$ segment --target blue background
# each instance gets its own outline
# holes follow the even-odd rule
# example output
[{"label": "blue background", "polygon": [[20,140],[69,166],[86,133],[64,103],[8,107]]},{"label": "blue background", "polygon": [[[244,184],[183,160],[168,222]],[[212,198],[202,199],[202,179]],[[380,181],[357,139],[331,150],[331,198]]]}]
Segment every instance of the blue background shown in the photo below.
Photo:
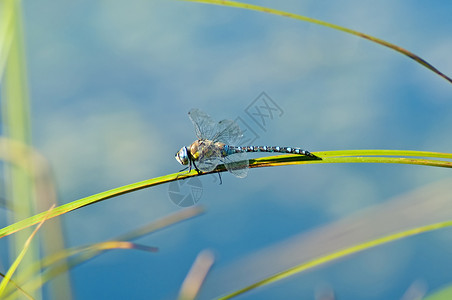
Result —
[{"label": "blue background", "polygon": [[[200,108],[217,120],[241,117],[258,135],[257,144],[301,147],[313,151],[352,149],[392,149],[452,152],[452,85],[408,58],[388,49],[360,38],[319,26],[273,15],[238,9],[175,1],[23,1],[25,37],[32,108],[33,143],[51,161],[61,204],[112,188],[178,171],[180,166],[173,157],[175,152],[196,138],[187,113],[191,108]],[[174,299],[196,256],[204,249],[211,249],[217,259],[199,298],[208,299],[239,288],[280,270],[339,246],[332,238],[342,238],[336,231],[349,219],[348,245],[379,236],[372,231],[380,226],[388,226],[386,233],[421,224],[422,209],[408,212],[410,199],[394,211],[391,206],[401,195],[450,177],[450,170],[408,165],[325,164],[253,169],[245,180],[224,173],[222,186],[211,176],[200,177],[204,191],[200,203],[207,208],[206,214],[143,238],[137,242],[161,248],[157,254],[128,251],[112,251],[71,270],[76,299]],[[239,299],[311,299],[331,289],[339,299],[401,299],[410,288],[422,292],[434,290],[452,281],[449,267],[452,263],[450,228],[381,246],[246,294]],[[394,43],[419,55],[452,77],[452,1],[289,1],[250,1],[250,2],[316,18],[361,31]],[[179,210],[169,199],[167,184],[115,198],[63,215],[68,246],[77,246],[106,240]],[[284,112],[261,129],[244,111],[264,91]],[[431,222],[451,218],[452,208],[425,195],[426,207],[439,208],[431,214]],[[303,248],[294,247],[293,238],[306,239]],[[451,195],[447,182],[440,192]],[[387,211],[374,211],[374,206],[387,207]],[[364,232],[361,237],[354,233],[356,226]],[[366,210],[377,219],[368,222]],[[292,249],[289,255],[283,255],[282,249]],[[410,224],[404,214],[414,216]],[[389,218],[387,212],[392,211],[396,217]]]}]

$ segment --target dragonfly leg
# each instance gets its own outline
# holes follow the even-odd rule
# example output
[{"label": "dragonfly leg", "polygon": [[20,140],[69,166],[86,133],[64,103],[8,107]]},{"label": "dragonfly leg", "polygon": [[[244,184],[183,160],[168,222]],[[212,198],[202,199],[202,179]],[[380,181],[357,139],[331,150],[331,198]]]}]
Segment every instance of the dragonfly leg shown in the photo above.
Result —
[{"label": "dragonfly leg", "polygon": [[[198,174],[202,174],[203,173],[199,170],[194,161],[190,161],[192,162],[195,169],[198,173]],[[191,167],[191,163],[190,166]],[[191,172],[191,168],[190,169]]]},{"label": "dragonfly leg", "polygon": [[[190,167],[187,167],[179,171],[179,173],[188,169]],[[176,178],[180,178],[178,177],[182,174],[178,174]],[[183,180],[187,179],[185,178],[181,179]],[[189,170],[188,172],[190,172]]]},{"label": "dragonfly leg", "polygon": [[222,181],[221,174],[219,171],[218,174],[220,181],[219,185],[222,185]]},{"label": "dragonfly leg", "polygon": [[186,167],[182,169],[178,172],[181,172],[186,170],[190,167]]}]

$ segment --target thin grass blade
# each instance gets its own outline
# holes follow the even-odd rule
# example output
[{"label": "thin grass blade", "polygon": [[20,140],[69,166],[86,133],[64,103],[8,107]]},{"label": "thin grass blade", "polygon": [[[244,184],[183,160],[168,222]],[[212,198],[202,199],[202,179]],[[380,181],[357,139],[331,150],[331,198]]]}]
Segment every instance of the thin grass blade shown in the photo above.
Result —
[{"label": "thin grass blade", "polygon": [[[9,279],[9,283],[8,281],[9,286],[13,286],[12,287],[11,289],[15,289],[19,292],[15,292],[15,294],[19,294],[19,293],[29,300],[33,300],[34,298],[21,287],[14,281],[16,280]],[[6,275],[1,273],[0,272],[0,276],[3,278],[5,278]]]},{"label": "thin grass blade", "polygon": [[[440,158],[452,158],[452,154],[448,153],[443,153],[420,151],[386,150],[349,150],[347,151],[334,151],[312,152],[320,158],[314,158],[298,155],[280,155],[255,159],[250,161],[250,168],[277,166],[300,164],[327,163],[381,163],[404,164],[419,165],[452,168],[452,161],[414,158],[409,158],[413,156],[424,156]],[[196,171],[175,173],[142,181],[113,189],[71,202],[55,208],[49,212],[48,217],[49,219],[92,204],[114,197],[124,194],[173,181],[180,180],[194,176],[202,176],[213,173],[226,171],[225,167],[221,165],[212,171],[200,174]],[[48,215],[44,212],[20,221],[0,229],[0,238],[11,234],[40,222]],[[369,152],[375,155],[383,155],[380,157],[368,157]],[[389,157],[391,153],[399,156],[404,155],[407,157]]]},{"label": "thin grass blade", "polygon": [[337,25],[327,22],[312,18],[283,11],[261,6],[233,1],[215,0],[180,0],[182,1],[203,3],[217,5],[233,7],[257,11],[277,15],[311,23],[327,27],[347,33],[363,38],[396,51],[410,58],[446,80],[450,83],[452,83],[452,79],[440,71],[435,67],[419,56],[403,48],[389,42],[358,31]]},{"label": "thin grass blade", "polygon": [[[159,248],[128,242],[141,237],[202,214],[205,209],[201,206],[194,206],[179,211],[152,222],[140,228],[118,236],[108,241],[86,246],[70,248],[48,256],[27,270],[21,278],[19,282],[24,282],[32,278],[25,286],[27,290],[32,291],[37,289],[50,280],[61,274],[65,273],[71,269],[103,253],[108,250],[119,249],[129,249],[140,250],[150,252],[157,252]],[[32,279],[33,275],[38,273],[42,269],[49,269],[42,274],[42,278],[36,279]],[[16,291],[8,297],[13,297],[18,294]]]},{"label": "thin grass blade", "polygon": [[[420,187],[381,201],[371,206],[329,223],[310,229],[302,230],[298,233],[279,242],[244,256],[222,267],[213,274],[209,281],[209,287],[202,296],[209,298],[214,298],[219,295],[224,295],[233,290],[251,285],[260,280],[314,259],[360,244],[409,229],[452,220],[452,204],[450,197],[452,190],[452,178],[426,184]],[[414,282],[409,291],[415,288]],[[386,263],[393,264],[392,260]]]},{"label": "thin grass blade", "polygon": [[425,300],[447,300],[452,299],[452,285],[449,285],[431,294],[424,298],[422,299]]},{"label": "thin grass blade", "polygon": [[310,269],[345,257],[371,248],[408,237],[415,235],[432,231],[449,227],[452,227],[452,221],[446,221],[415,228],[389,235],[363,243],[352,246],[317,258],[266,278],[253,284],[229,294],[219,298],[220,300],[230,299],[249,291],[281,280]]},{"label": "thin grass blade", "polygon": [[23,259],[25,255],[31,244],[31,242],[34,237],[38,231],[47,219],[48,218],[44,218],[38,225],[26,241],[22,249],[17,257],[5,275],[4,278],[0,284],[0,298],[2,297],[1,296],[5,290],[7,285],[12,277],[13,274],[16,270]]}]

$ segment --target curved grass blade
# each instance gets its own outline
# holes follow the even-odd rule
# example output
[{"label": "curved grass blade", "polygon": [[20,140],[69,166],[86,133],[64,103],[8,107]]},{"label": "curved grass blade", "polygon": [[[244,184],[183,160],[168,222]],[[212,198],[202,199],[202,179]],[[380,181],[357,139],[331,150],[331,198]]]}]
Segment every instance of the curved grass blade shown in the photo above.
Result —
[{"label": "curved grass blade", "polygon": [[452,159],[452,153],[433,152],[427,151],[400,150],[383,150],[385,149],[380,150],[370,149],[362,149],[358,150],[339,150],[320,152],[316,153],[323,158],[328,157],[335,156],[333,157],[342,156],[357,156],[355,155],[366,156],[374,155],[383,156],[402,156],[427,157],[431,157]]},{"label": "curved grass blade", "polygon": [[[49,218],[52,218],[83,207],[114,197],[153,186],[197,175],[197,171],[193,170],[190,173],[184,172],[175,173],[138,182],[103,192],[80,199],[57,207],[50,211]],[[40,222],[46,214],[44,213],[38,214],[0,229],[0,238],[11,234]]]},{"label": "curved grass blade", "polygon": [[[452,203],[449,198],[452,193],[452,177],[443,180],[425,184],[421,186],[384,199],[363,209],[309,230],[302,230],[296,234],[239,258],[217,270],[209,280],[209,287],[203,295],[209,299],[217,297],[254,283],[262,279],[297,265],[345,248],[409,229],[445,221],[452,220]],[[406,292],[417,290],[421,292],[423,283],[415,281]],[[298,277],[291,280],[299,281]]]},{"label": "curved grass blade", "polygon": [[[250,168],[277,166],[300,164],[327,163],[382,163],[403,164],[420,165],[452,168],[452,161],[442,160],[436,160],[420,158],[409,158],[414,156],[423,157],[431,157],[452,159],[452,154],[448,153],[417,151],[387,150],[350,150],[346,151],[333,151],[313,152],[318,158],[311,158],[306,156],[294,155],[281,155],[268,157],[264,157],[250,160]],[[142,181],[113,189],[71,202],[53,209],[48,214],[49,219],[97,202],[128,193],[157,185],[191,177],[226,171],[225,166],[221,165],[212,171],[200,174],[195,170],[188,172],[180,172]],[[48,213],[44,212],[20,221],[0,229],[0,238],[11,234],[40,222]],[[388,157],[389,155],[405,156],[407,157]],[[379,156],[365,156],[370,154]],[[364,156],[356,156],[360,154]]]},{"label": "curved grass blade", "polygon": [[[452,154],[448,153],[417,151],[393,150],[344,150],[342,151],[333,151],[315,152],[313,153],[321,159],[310,159],[303,156],[287,155],[282,155],[258,158],[250,160],[250,168],[259,167],[265,167],[283,165],[322,163],[380,163],[403,164],[421,165],[430,166],[452,168],[452,161],[425,159],[420,157],[431,157],[448,159],[452,160]],[[371,155],[380,155],[378,156],[369,156]],[[418,157],[420,158],[410,158],[412,157]]]},{"label": "curved grass blade", "polygon": [[[130,241],[144,236],[183,221],[190,219],[203,213],[205,209],[201,206],[194,206],[174,213],[152,222],[151,223],[139,228],[118,236],[109,241],[115,243]],[[85,260],[90,259],[98,255],[101,250],[105,250],[102,245],[107,245],[108,241],[105,242],[83,247],[77,247],[69,251],[67,250],[60,252],[59,254],[50,256],[42,260],[39,265],[45,268],[50,266],[67,257],[89,250],[88,254],[84,256]],[[70,267],[77,266],[73,262]],[[156,252],[158,249],[154,247]]]},{"label": "curved grass blade", "polygon": [[[127,250],[136,250],[148,252],[158,252],[158,248],[125,241],[111,241],[101,242],[89,246],[77,247],[63,251],[51,257],[51,261],[43,261],[48,264],[51,263],[56,264],[41,274],[39,278],[34,278],[23,286],[28,291],[34,291],[40,288],[45,283],[59,275],[68,271],[71,267],[87,261],[97,255],[106,251],[122,249]],[[2,299],[17,299],[18,291],[11,291],[10,294]],[[57,264],[57,261],[63,261],[63,263]],[[74,259],[68,259],[72,257]]]},{"label": "curved grass blade", "polygon": [[[38,211],[43,211],[57,202],[54,180],[48,162],[43,155],[39,153],[36,149],[21,142],[0,136],[0,160],[8,164],[24,171],[33,183],[33,195],[36,202],[36,207]],[[46,222],[46,230],[42,231],[40,235],[42,243],[42,251],[43,255],[49,255],[65,248],[64,239],[61,228],[60,220],[56,218]],[[71,300],[71,288],[70,284],[69,273],[66,273],[50,283],[49,289],[55,296],[58,299],[63,297],[67,300]],[[23,214],[28,215],[26,207],[26,203],[13,203],[9,201],[7,203],[13,212],[19,215]],[[31,265],[35,262],[31,261]]]},{"label": "curved grass blade", "polygon": [[[33,300],[34,298],[17,284],[14,280],[10,279],[9,280],[8,284],[12,286],[12,289],[16,289],[18,291],[26,298],[30,300]],[[5,276],[5,274],[0,273],[0,276],[4,278]],[[17,291],[16,293],[18,293]]]},{"label": "curved grass blade", "polygon": [[[42,269],[50,268],[37,280],[33,279],[25,285],[28,291],[37,289],[50,280],[85,262],[101,254],[107,250],[116,249],[131,249],[142,250],[150,252],[157,252],[159,248],[144,246],[138,244],[130,243],[129,241],[136,239],[199,215],[204,212],[203,206],[194,206],[176,212],[159,219],[139,228],[118,236],[109,241],[98,243],[92,245],[72,248],[63,250],[59,252],[48,256],[33,266],[27,269],[19,280],[24,282]],[[16,291],[11,296],[17,295]],[[69,257],[73,258],[66,262]]]},{"label": "curved grass blade", "polygon": [[1,281],[0,286],[0,298],[6,288],[8,283],[9,283],[12,276],[25,256],[25,255],[31,244],[31,242],[34,237],[38,231],[47,219],[46,216],[38,225],[31,234],[26,241],[22,249],[17,257],[5,275],[3,280]]},{"label": "curved grass blade", "polygon": [[219,298],[220,300],[230,299],[237,296],[254,289],[263,286],[273,283],[291,276],[335,260],[381,245],[398,240],[422,233],[428,232],[448,227],[452,227],[452,221],[446,221],[423,226],[422,226],[392,234],[363,243],[359,244],[319,257],[276,274],[266,278],[253,284],[229,294]]},{"label": "curved grass blade", "polygon": [[[143,245],[127,241],[109,240],[110,241],[100,242],[92,245],[76,247],[64,250],[56,254],[49,256],[42,260],[42,268],[50,268],[62,261],[63,261],[71,257],[75,257],[77,258],[68,264],[69,267],[65,266],[61,266],[65,269],[62,271],[67,271],[71,268],[81,263],[81,262],[85,262],[91,259],[99,254],[108,250],[123,249],[128,249],[139,250],[149,252],[157,252],[160,250],[156,247]],[[76,261],[78,263],[73,263]]]},{"label": "curved grass blade", "polygon": [[443,300],[452,299],[452,285],[449,285],[431,294],[424,298],[422,299],[425,300]]},{"label": "curved grass blade", "polygon": [[233,1],[211,0],[182,0],[180,1],[195,2],[225,6],[234,7],[268,13],[312,23],[327,27],[347,33],[366,39],[396,51],[410,58],[443,78],[452,84],[452,79],[440,71],[435,67],[417,55],[403,48],[389,42],[358,31],[337,25],[331,23],[308,17],[270,8],[257,5],[249,4]]}]

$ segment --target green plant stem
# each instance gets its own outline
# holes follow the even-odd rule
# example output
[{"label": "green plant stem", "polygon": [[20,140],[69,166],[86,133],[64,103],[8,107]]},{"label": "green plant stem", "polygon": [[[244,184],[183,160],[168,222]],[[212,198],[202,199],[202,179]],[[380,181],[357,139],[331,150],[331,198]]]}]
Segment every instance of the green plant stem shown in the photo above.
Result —
[{"label": "green plant stem", "polygon": [[[31,140],[30,109],[24,47],[22,21],[22,12],[21,1],[5,0],[1,2],[3,11],[2,15],[7,17],[1,20],[0,28],[4,36],[0,38],[5,44],[0,47],[6,54],[0,56],[0,68],[4,68],[4,75],[2,79],[2,110],[3,124],[6,129],[6,134],[10,139],[30,146]],[[26,170],[14,165],[5,165],[5,174],[7,179],[6,190],[6,196],[11,203],[20,206],[21,210],[14,213],[11,218],[14,223],[35,213],[34,185]],[[15,236],[10,245],[12,256],[21,258],[13,262],[19,276],[26,267],[39,260],[39,248],[37,243],[32,244],[24,251],[23,245],[28,241],[28,237],[32,234],[32,230],[26,230]],[[37,292],[30,295],[36,299],[41,299],[41,294]],[[26,158],[25,165],[31,165],[31,161]],[[42,221],[46,213],[41,214]],[[16,262],[21,261],[20,265]]]},{"label": "green plant stem", "polygon": [[[430,166],[452,168],[452,161],[415,158],[423,156],[452,159],[452,154],[448,153],[443,153],[419,151],[385,150],[345,150],[343,151],[331,151],[315,152],[313,153],[321,158],[315,159],[300,155],[282,155],[266,157],[250,160],[250,168],[277,166],[300,164],[331,163],[382,163],[405,164]],[[194,176],[198,176],[225,171],[225,167],[221,164],[214,171],[206,173],[198,174],[197,171],[175,173],[135,183],[120,187],[77,200],[55,208],[49,212],[41,213],[23,220],[19,221],[4,228],[0,229],[0,238],[21,230],[39,222],[46,216],[50,219],[76,209],[101,201],[124,194],[172,181],[185,179]],[[391,154],[404,157],[389,157]],[[383,156],[365,156],[370,154]]]},{"label": "green plant stem", "polygon": [[440,229],[452,226],[452,221],[446,221],[444,222],[436,223],[411,229],[381,237],[367,242],[356,245],[316,258],[305,263],[298,265],[276,274],[268,277],[253,284],[241,289],[219,298],[221,300],[230,299],[256,288],[270,284],[281,280],[302,272],[327,263],[374,247],[422,233]]},{"label": "green plant stem", "polygon": [[233,7],[257,11],[281,16],[308,22],[327,27],[347,33],[363,38],[396,51],[410,58],[443,78],[452,84],[452,79],[440,71],[435,67],[417,55],[401,47],[383,40],[361,32],[327,22],[312,18],[266,7],[250,4],[233,1],[215,0],[182,0],[180,1],[194,2],[217,5]]}]

